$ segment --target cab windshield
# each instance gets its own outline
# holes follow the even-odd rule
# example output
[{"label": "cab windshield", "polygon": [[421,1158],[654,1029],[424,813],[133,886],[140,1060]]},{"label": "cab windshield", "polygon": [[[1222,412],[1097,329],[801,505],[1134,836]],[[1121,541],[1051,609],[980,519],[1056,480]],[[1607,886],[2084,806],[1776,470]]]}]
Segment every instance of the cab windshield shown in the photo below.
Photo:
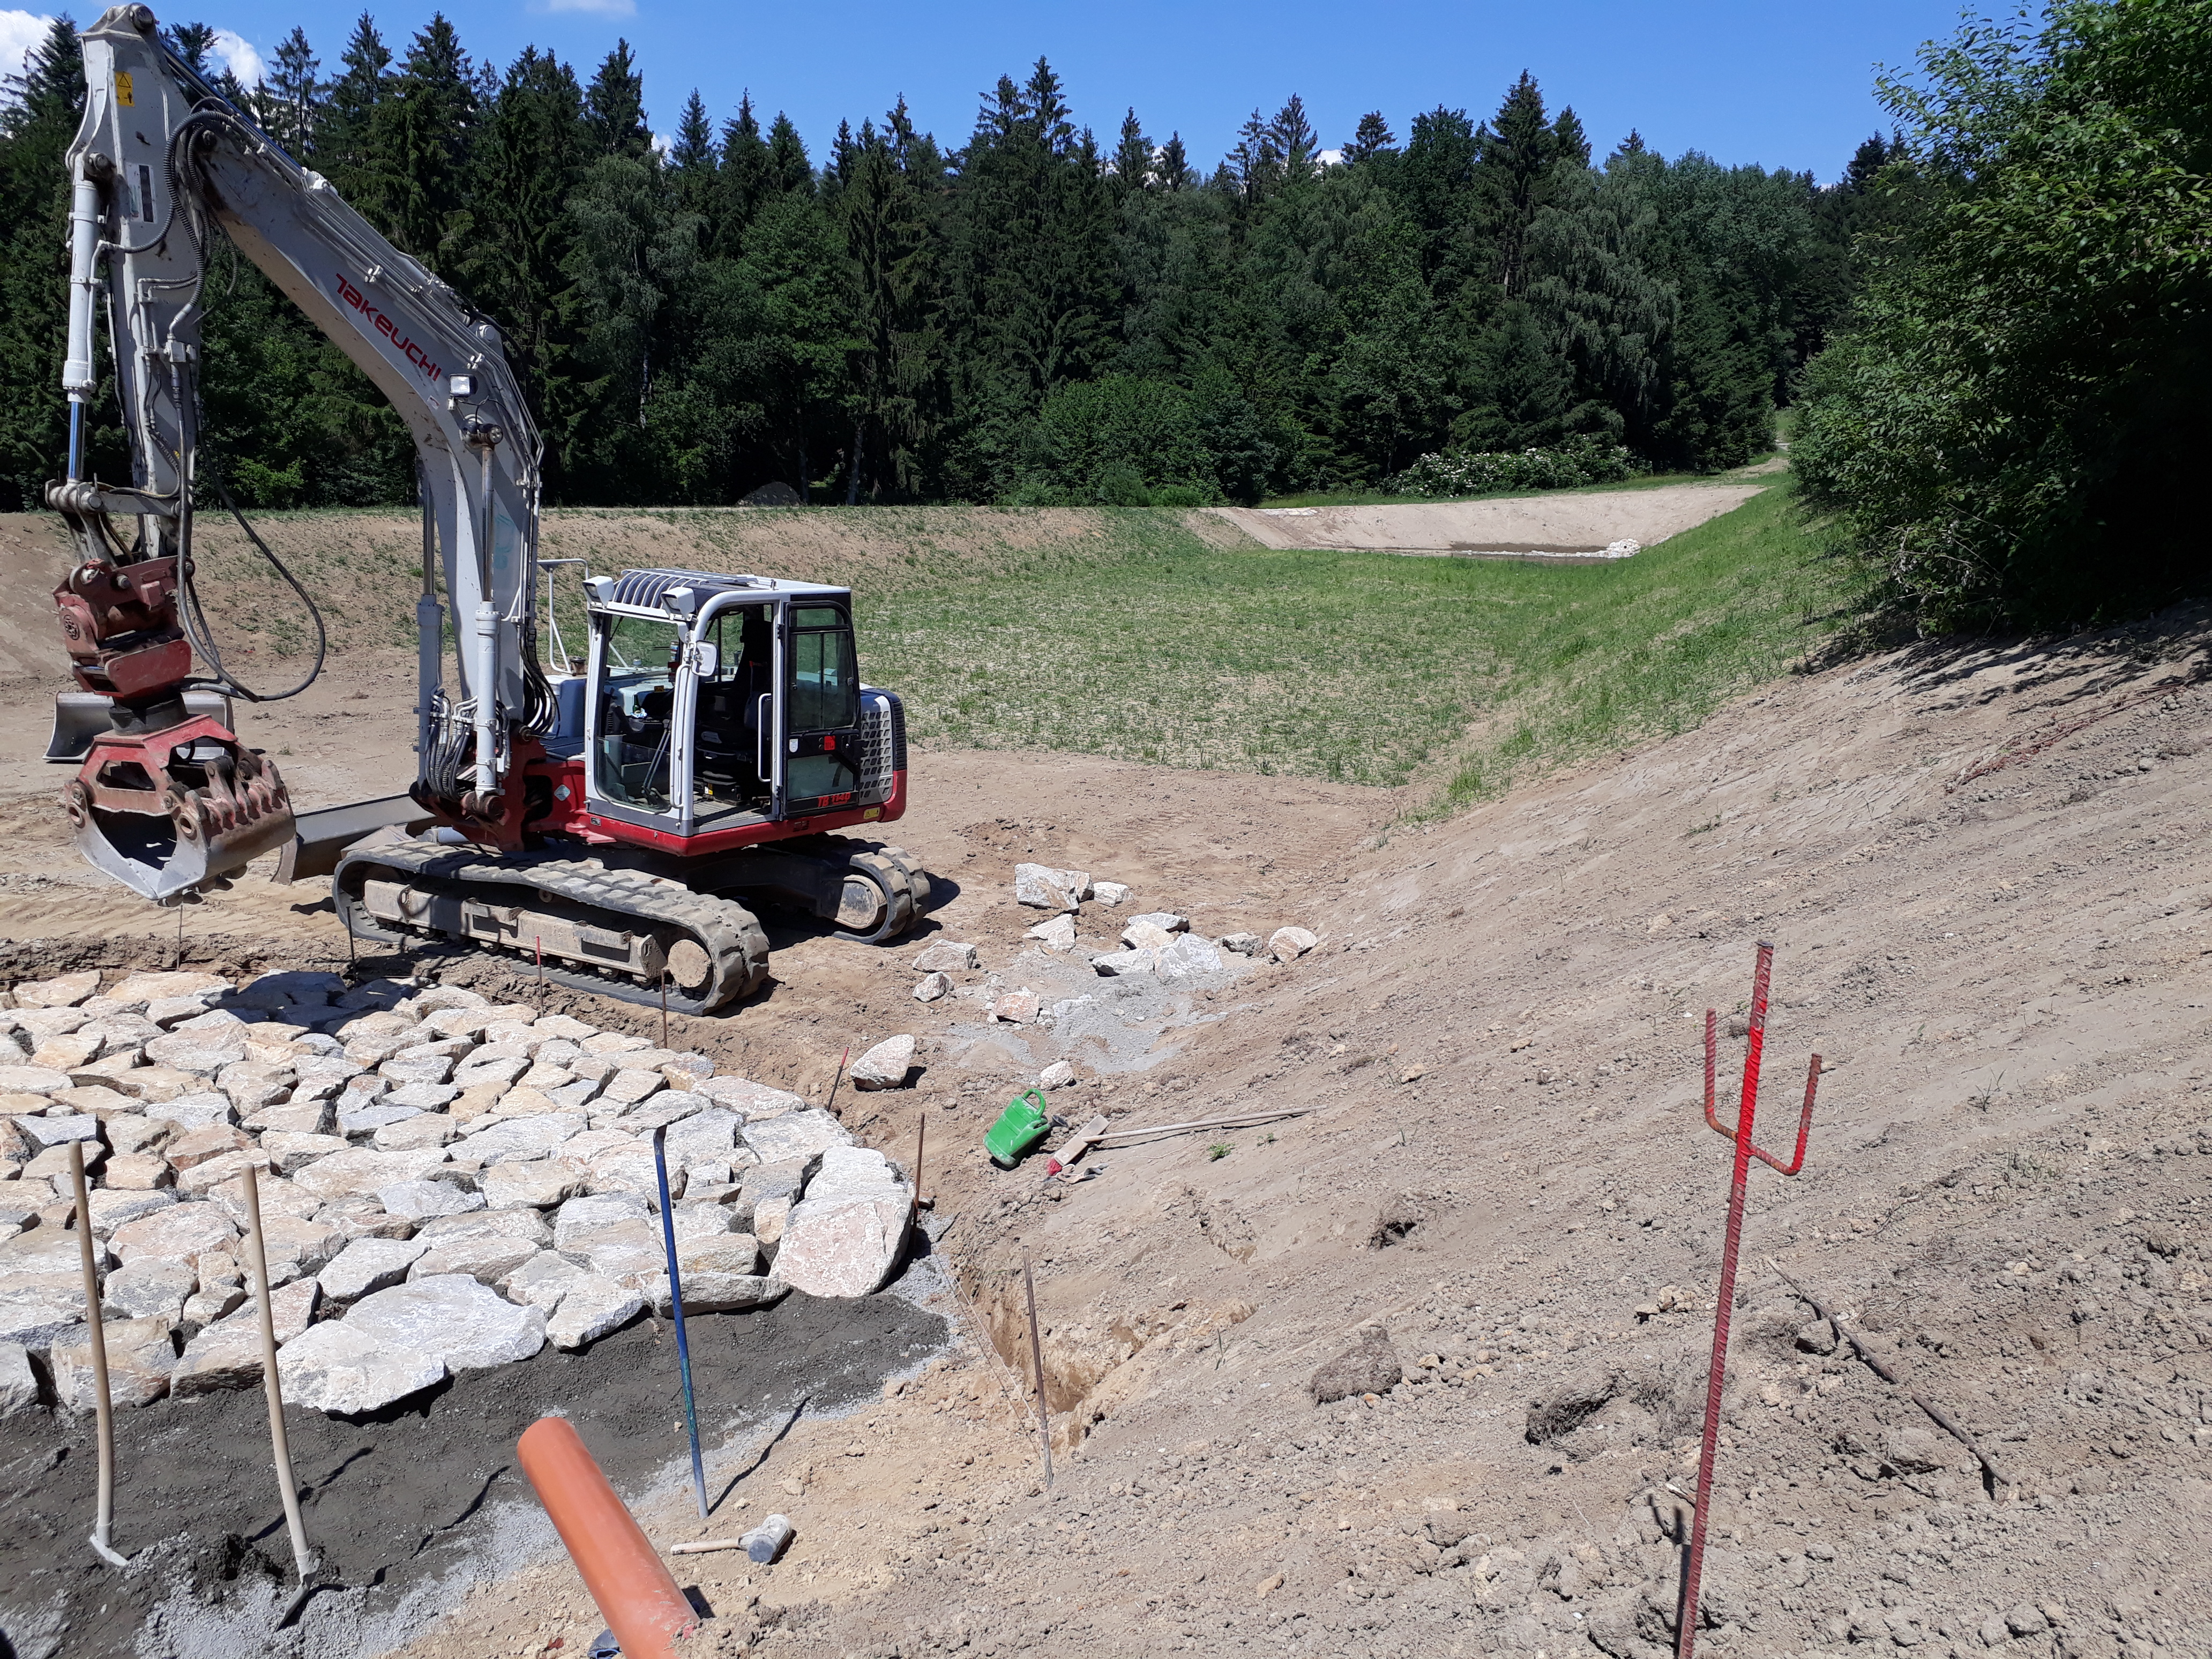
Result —
[{"label": "cab windshield", "polygon": [[674,669],[681,637],[674,623],[619,615],[602,620],[605,671],[596,718],[595,787],[609,800],[648,811],[665,811],[671,808],[672,751]]}]

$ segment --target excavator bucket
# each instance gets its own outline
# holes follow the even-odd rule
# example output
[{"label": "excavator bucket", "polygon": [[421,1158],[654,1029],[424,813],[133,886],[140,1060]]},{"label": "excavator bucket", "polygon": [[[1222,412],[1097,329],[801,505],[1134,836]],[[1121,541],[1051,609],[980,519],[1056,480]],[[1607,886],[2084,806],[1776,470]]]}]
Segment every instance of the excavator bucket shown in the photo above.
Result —
[{"label": "excavator bucket", "polygon": [[92,737],[83,767],[62,793],[78,850],[90,863],[140,894],[165,905],[191,902],[203,888],[236,873],[258,855],[289,842],[295,830],[289,793],[274,765],[242,745],[216,717],[198,715],[151,734],[107,732]]}]

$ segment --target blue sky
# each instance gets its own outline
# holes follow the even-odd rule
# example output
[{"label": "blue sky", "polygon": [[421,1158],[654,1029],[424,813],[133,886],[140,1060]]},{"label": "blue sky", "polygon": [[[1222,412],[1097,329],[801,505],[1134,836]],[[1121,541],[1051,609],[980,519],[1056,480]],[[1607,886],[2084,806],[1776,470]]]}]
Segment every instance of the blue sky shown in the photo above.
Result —
[{"label": "blue sky", "polygon": [[[1589,0],[1498,5],[1492,0],[1371,0],[1364,6],[1282,0],[1269,7],[1128,0],[1109,9],[976,0],[772,7],[694,0],[450,0],[445,8],[471,52],[504,64],[526,43],[550,46],[586,73],[622,35],[638,51],[655,130],[667,132],[695,84],[719,125],[748,87],[764,113],[788,110],[818,160],[840,118],[877,114],[902,93],[922,127],[952,144],[970,131],[980,96],[1002,72],[1021,76],[1041,53],[1061,73],[1078,117],[1108,139],[1131,104],[1156,142],[1179,130],[1194,160],[1211,167],[1254,106],[1272,112],[1291,91],[1301,94],[1327,145],[1342,143],[1364,111],[1380,108],[1402,138],[1413,113],[1443,104],[1485,117],[1523,67],[1538,76],[1549,102],[1575,106],[1601,154],[1633,126],[1668,155],[1696,147],[1723,161],[1805,169],[1833,179],[1856,143],[1883,122],[1871,90],[1875,64],[1909,65],[1920,42],[1950,33],[1960,15],[1956,0],[1860,0],[1851,6],[1762,5],[1738,0],[1670,5]],[[250,70],[302,15],[282,0],[155,0],[163,21],[205,21],[222,28],[235,65]],[[369,5],[395,52],[435,9],[422,0]],[[358,4],[319,10],[307,26],[329,72]],[[35,29],[39,9],[0,12],[0,54]]]}]

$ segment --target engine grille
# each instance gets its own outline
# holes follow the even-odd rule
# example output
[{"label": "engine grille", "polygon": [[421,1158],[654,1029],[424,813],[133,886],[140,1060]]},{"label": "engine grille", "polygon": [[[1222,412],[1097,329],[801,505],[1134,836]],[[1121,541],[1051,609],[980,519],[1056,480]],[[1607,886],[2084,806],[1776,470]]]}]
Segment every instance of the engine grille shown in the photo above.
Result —
[{"label": "engine grille", "polygon": [[888,800],[893,788],[894,775],[906,765],[906,738],[902,701],[893,693],[866,686],[862,690],[862,717],[860,805],[880,805]]}]

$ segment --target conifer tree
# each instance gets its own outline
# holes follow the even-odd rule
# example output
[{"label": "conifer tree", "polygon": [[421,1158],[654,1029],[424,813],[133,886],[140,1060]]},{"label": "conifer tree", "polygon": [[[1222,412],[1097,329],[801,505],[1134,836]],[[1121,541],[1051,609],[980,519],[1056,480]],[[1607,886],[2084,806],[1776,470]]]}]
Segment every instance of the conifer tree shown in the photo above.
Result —
[{"label": "conifer tree", "polygon": [[447,219],[463,204],[471,131],[476,112],[475,72],[450,21],[436,12],[416,35],[387,96],[376,108],[369,125],[368,153],[362,159],[367,201],[355,204],[396,243],[436,269]]},{"label": "conifer tree", "polygon": [[1360,118],[1353,137],[1342,149],[1345,164],[1352,165],[1395,153],[1395,138],[1384,116],[1379,112],[1370,112]]},{"label": "conifer tree", "polygon": [[646,116],[641,73],[636,70],[634,55],[628,41],[619,38],[592,77],[585,94],[586,116],[601,155],[642,158],[652,152],[652,135]]},{"label": "conifer tree", "polygon": [[1121,125],[1111,170],[1117,191],[1125,195],[1151,188],[1153,167],[1153,147],[1144,133],[1133,106],[1127,109]]},{"label": "conifer tree", "polygon": [[318,79],[320,64],[303,29],[295,25],[274,53],[274,73],[267,78],[255,112],[261,124],[295,158],[305,161],[313,156],[329,89]]},{"label": "conifer tree", "polygon": [[716,210],[711,215],[711,253],[734,258],[741,250],[742,237],[773,186],[774,159],[769,146],[763,136],[748,92],[742,96],[738,114],[724,125]]},{"label": "conifer tree", "polygon": [[1170,137],[1161,147],[1155,167],[1155,176],[1158,189],[1164,192],[1173,193],[1195,189],[1200,180],[1188,161],[1186,149],[1177,132],[1171,132]]},{"label": "conifer tree", "polygon": [[787,114],[780,111],[771,125],[768,140],[768,179],[771,190],[787,195],[812,195],[816,185],[813,170],[805,145],[796,128]]}]

